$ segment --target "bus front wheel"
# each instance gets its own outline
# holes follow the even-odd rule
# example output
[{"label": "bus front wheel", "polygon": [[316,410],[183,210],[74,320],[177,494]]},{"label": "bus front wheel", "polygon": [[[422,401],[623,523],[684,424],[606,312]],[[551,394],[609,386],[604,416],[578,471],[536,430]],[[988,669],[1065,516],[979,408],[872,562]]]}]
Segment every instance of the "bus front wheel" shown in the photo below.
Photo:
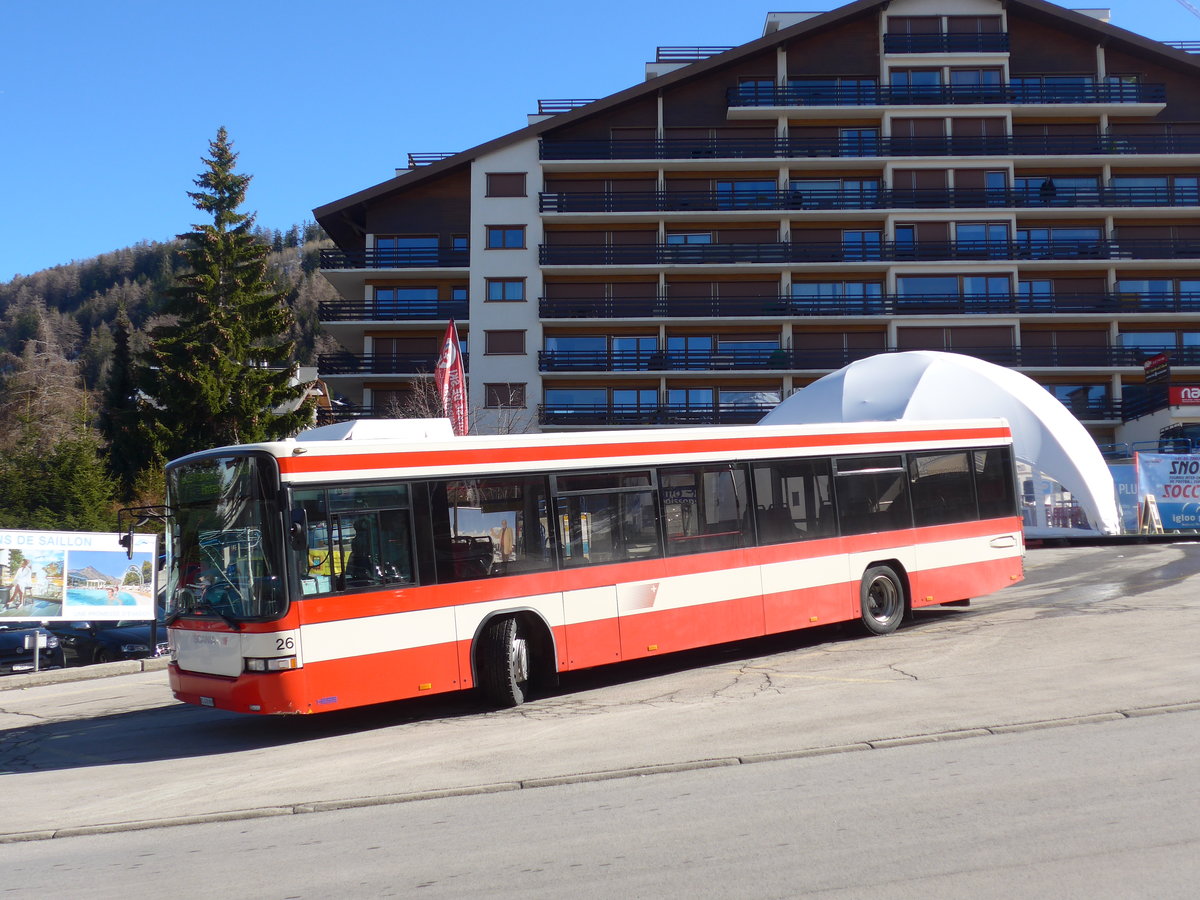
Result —
[{"label": "bus front wheel", "polygon": [[868,568],[863,576],[860,589],[861,623],[867,632],[877,635],[884,635],[892,633],[898,628],[904,617],[905,611],[904,591],[900,579],[891,567],[883,565]]},{"label": "bus front wheel", "polygon": [[479,683],[486,697],[500,707],[514,707],[524,702],[529,697],[530,666],[529,640],[521,621],[516,616],[506,616],[495,619],[488,623],[480,637],[478,659]]}]

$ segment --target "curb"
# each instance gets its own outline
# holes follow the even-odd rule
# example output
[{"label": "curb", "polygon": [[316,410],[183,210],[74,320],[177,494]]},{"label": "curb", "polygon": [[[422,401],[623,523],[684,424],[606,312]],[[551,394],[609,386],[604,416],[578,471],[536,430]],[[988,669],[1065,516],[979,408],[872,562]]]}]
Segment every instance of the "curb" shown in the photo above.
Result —
[{"label": "curb", "polygon": [[21,689],[42,685],[94,680],[117,675],[166,670],[170,660],[166,657],[140,659],[120,661],[59,669],[52,669],[33,673],[10,675],[0,678],[0,691]]},{"label": "curb", "polygon": [[1200,711],[1200,700],[1055,719],[1000,724],[992,726],[873,740],[857,743],[632,767],[618,769],[416,792],[243,809],[183,816],[0,834],[0,845],[99,834],[109,834],[187,825],[246,820],[397,804],[452,797],[472,796],[699,770],[894,748],[1092,724],[1184,712]]}]

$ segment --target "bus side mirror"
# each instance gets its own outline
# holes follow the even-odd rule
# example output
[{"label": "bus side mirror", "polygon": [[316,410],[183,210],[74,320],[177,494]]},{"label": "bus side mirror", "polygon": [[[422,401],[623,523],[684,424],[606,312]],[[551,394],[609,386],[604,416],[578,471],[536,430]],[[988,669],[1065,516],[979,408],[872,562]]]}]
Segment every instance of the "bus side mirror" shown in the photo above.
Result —
[{"label": "bus side mirror", "polygon": [[307,547],[308,522],[306,509],[292,509],[289,531],[289,537],[293,548],[298,551],[304,551]]}]

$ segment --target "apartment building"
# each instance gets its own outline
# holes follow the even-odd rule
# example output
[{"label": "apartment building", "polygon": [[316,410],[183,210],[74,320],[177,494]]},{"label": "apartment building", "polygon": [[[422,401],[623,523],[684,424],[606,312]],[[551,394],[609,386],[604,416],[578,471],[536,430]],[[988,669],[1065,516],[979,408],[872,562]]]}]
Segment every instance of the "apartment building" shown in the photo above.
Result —
[{"label": "apartment building", "polygon": [[396,177],[314,211],[338,247],[324,254],[323,271],[342,298],[321,308],[321,320],[345,350],[320,359],[321,377],[344,400],[341,415],[388,415],[432,370],[448,319],[456,320],[465,349],[475,428],[543,430],[753,422],[791,392],[860,357],[908,349],[951,350],[1010,366],[1032,377],[1066,404],[1102,444],[1125,439],[1129,420],[1166,402],[1162,384],[1147,384],[1147,360],[1166,354],[1175,385],[1200,384],[1200,55],[1111,26],[1103,10],[1072,11],[1040,0],[859,0],[826,13],[770,13],[762,38],[734,48],[661,48],[644,82],[600,100],[543,102],[527,127],[456,155],[412,158]]}]

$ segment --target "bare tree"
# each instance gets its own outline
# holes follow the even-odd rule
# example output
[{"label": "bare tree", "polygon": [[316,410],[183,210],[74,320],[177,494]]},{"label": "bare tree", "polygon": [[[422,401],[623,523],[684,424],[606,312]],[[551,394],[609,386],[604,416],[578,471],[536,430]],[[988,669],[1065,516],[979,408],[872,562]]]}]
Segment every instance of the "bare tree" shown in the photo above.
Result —
[{"label": "bare tree", "polygon": [[90,399],[82,384],[78,363],[67,358],[63,352],[47,317],[43,316],[37,324],[35,336],[26,340],[19,356],[12,359],[11,371],[4,380],[4,389],[0,393],[0,440],[7,447],[17,440],[32,444],[40,451],[45,451],[69,435],[75,435],[88,424]]},{"label": "bare tree", "polygon": [[[422,372],[420,377],[411,383],[409,391],[403,396],[384,403],[381,410],[385,416],[396,418],[442,418],[446,416],[433,376]],[[468,412],[471,433],[480,433],[477,428],[482,418],[496,422],[496,427],[488,429],[487,433],[498,434],[528,433],[533,423],[532,416],[524,406],[515,405],[523,401],[523,392],[514,387],[506,402],[497,407],[483,408],[471,406]]]}]

